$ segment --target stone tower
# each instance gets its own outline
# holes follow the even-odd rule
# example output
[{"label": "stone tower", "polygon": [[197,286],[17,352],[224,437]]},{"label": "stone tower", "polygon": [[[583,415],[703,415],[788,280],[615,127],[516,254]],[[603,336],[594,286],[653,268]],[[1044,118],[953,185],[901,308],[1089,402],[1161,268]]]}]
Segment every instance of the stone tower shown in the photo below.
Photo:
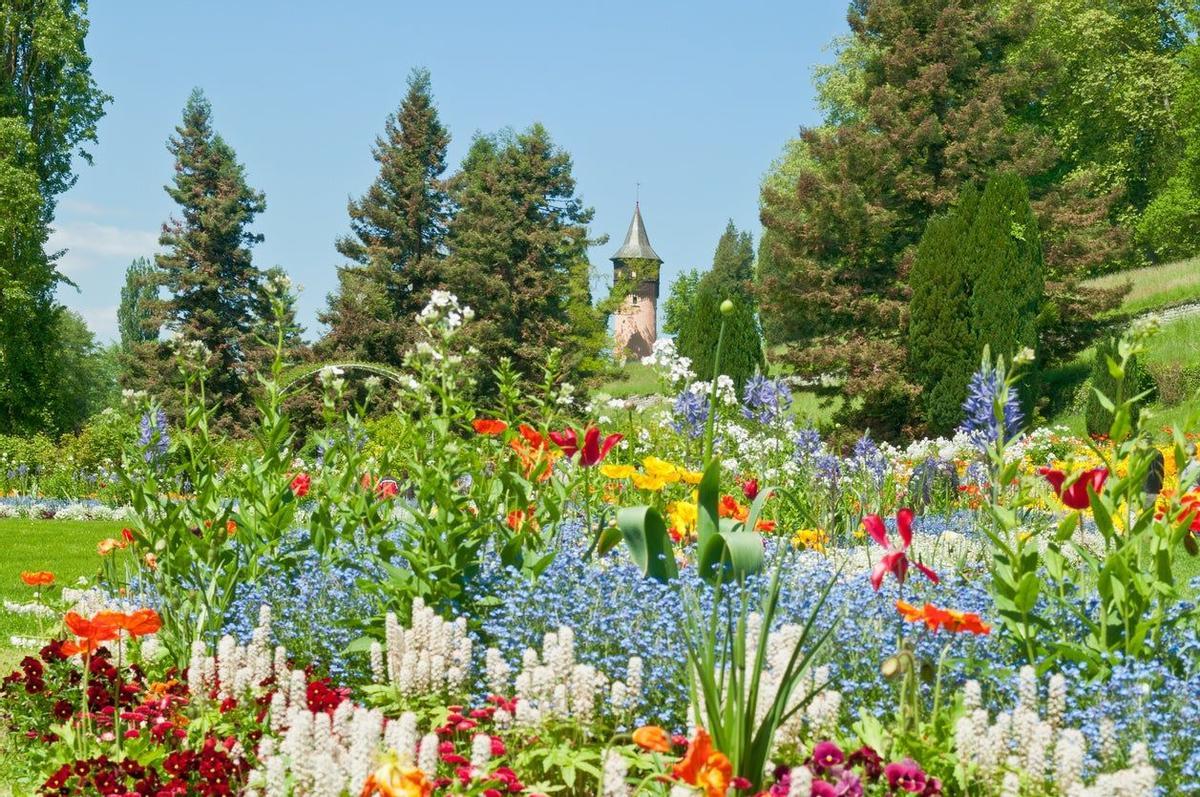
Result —
[{"label": "stone tower", "polygon": [[662,260],[651,247],[637,203],[623,244],[611,258],[614,265],[614,286],[626,281],[632,283],[630,292],[615,315],[614,331],[616,355],[640,358],[649,355],[657,337],[657,301],[659,294],[659,270]]}]

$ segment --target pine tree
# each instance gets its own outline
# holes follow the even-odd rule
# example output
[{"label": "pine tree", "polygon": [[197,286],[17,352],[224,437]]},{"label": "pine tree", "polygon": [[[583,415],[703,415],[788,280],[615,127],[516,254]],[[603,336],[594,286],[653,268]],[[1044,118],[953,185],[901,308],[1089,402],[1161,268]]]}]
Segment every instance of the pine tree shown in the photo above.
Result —
[{"label": "pine tree", "polygon": [[[244,169],[232,149],[212,127],[210,104],[199,89],[194,90],[184,109],[182,121],[167,146],[175,160],[175,180],[164,190],[178,204],[181,216],[165,222],[159,241],[166,251],[155,258],[168,296],[162,304],[162,321],[183,340],[201,342],[210,353],[213,372],[207,391],[221,402],[219,415],[235,425],[249,404],[248,354],[255,348],[254,331],[258,322],[262,274],[252,263],[251,248],[263,239],[248,227],[265,208],[264,195],[247,185]],[[143,344],[144,360],[151,371],[159,371],[156,387],[162,390],[170,378],[161,372],[163,344]]]},{"label": "pine tree", "polygon": [[590,244],[587,225],[594,214],[576,195],[569,154],[554,145],[544,127],[536,124],[524,132],[476,138],[459,173],[452,180],[452,198],[458,210],[449,228],[445,286],[477,313],[468,335],[490,368],[502,357],[510,357],[520,372],[537,375],[551,347],[562,348],[564,366],[572,379],[586,378],[592,372],[602,341],[603,321],[592,306],[587,249]]},{"label": "pine tree", "polygon": [[[684,320],[676,343],[679,353],[692,359],[692,369],[703,378],[709,378],[713,372],[714,359],[721,323],[725,321],[726,329],[722,349],[720,372],[731,377],[739,387],[764,364],[761,336],[757,319],[757,308],[751,288],[754,270],[754,248],[749,232],[739,232],[731,220],[719,240],[714,255],[712,269],[701,278],[690,313]],[[726,298],[734,302],[734,312],[723,317],[718,308]]]},{"label": "pine tree", "polygon": [[442,280],[441,264],[449,210],[446,188],[443,181],[449,134],[441,123],[432,97],[429,71],[418,69],[409,77],[407,93],[397,112],[387,117],[383,135],[377,138],[372,153],[379,166],[379,175],[361,198],[348,202],[352,233],[337,240],[336,249],[352,263],[338,268],[339,288],[328,300],[328,309],[319,319],[331,327],[321,346],[325,354],[398,364],[414,333],[413,319]]},{"label": "pine tree", "polygon": [[155,324],[155,306],[158,296],[158,270],[151,259],[141,257],[134,260],[126,270],[125,281],[120,294],[120,303],[117,310],[118,326],[122,349],[130,353],[138,344],[157,339],[159,331]]},{"label": "pine tree", "polygon": [[966,250],[967,236],[979,202],[979,192],[968,184],[954,209],[928,223],[920,241],[909,277],[912,293],[909,308],[908,344],[909,369],[914,380],[922,386],[925,421],[930,431],[941,434],[950,432],[960,421],[968,384],[980,358],[970,323],[971,263]]},{"label": "pine tree", "polygon": [[[967,257],[974,270],[969,308],[976,351],[988,347],[992,353],[1009,359],[1023,348],[1038,350],[1038,330],[1044,294],[1043,260],[1037,223],[1032,211],[1024,181],[1014,172],[997,173],[989,180],[980,198],[967,240]],[[1036,371],[1027,371],[1022,384],[1022,397],[1028,411],[1039,390]]]}]

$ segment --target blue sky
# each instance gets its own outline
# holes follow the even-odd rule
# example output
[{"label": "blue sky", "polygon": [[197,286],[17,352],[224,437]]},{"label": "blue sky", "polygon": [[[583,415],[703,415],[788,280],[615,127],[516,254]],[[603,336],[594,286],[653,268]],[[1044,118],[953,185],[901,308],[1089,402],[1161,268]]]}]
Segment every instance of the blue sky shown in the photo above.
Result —
[{"label": "blue sky", "polygon": [[302,287],[300,314],[311,338],[320,332],[315,316],[335,282],[334,239],[347,230],[346,200],[363,192],[375,175],[370,145],[400,101],[411,67],[429,67],[440,112],[452,135],[450,162],[457,167],[474,134],[542,122],[573,158],[579,194],[596,210],[592,231],[611,238],[589,254],[599,276],[611,273],[608,259],[628,226],[638,181],[647,230],[664,263],[664,287],[682,269],[707,266],[727,218],[758,235],[758,188],[762,175],[801,125],[817,122],[811,79],[812,66],[830,60],[829,41],[846,31],[846,2],[570,2],[551,5],[509,2],[326,2],[122,0],[92,3],[88,45],[99,85],[115,98],[100,126],[94,166],[79,164],[79,183],[61,199],[51,246],[71,250],[61,265],[82,290],[62,289],[61,300],[82,313],[102,341],[116,337],[116,311],[124,270],[133,257],[155,253],[159,228],[174,207],[162,189],[173,171],[165,146],[192,86],[204,88],[214,107],[215,124],[246,165],[250,184],[266,193],[267,209],[255,226],[267,238],[254,252],[259,266],[282,265]]}]

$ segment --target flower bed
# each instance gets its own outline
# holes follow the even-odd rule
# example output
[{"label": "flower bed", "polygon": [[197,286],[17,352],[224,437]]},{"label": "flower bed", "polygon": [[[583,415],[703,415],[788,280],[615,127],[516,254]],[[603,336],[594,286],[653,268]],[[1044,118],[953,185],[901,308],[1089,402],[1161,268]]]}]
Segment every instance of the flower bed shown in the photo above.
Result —
[{"label": "flower bed", "polygon": [[[209,406],[191,405],[180,429],[169,428],[151,403],[121,479],[131,501],[125,532],[103,543],[100,588],[84,595],[57,593],[48,574],[27,573],[46,643],[3,683],[0,712],[12,739],[28,739],[11,779],[46,794],[479,795],[525,794],[886,795],[1131,795],[1200,790],[1200,747],[1182,730],[1200,718],[1195,590],[1183,577],[1200,531],[1200,463],[1182,432],[1165,452],[1127,428],[1129,403],[1115,402],[1113,442],[1082,443],[1051,432],[1020,433],[1006,364],[988,364],[972,389],[972,424],[953,440],[923,441],[901,450],[864,438],[842,450],[789,420],[787,387],[758,377],[739,394],[721,380],[697,384],[685,363],[659,348],[666,399],[649,405],[604,402],[580,409],[549,367],[543,386],[530,388],[500,362],[496,402],[481,410],[462,374],[457,328],[470,313],[442,294],[418,320],[427,334],[396,386],[403,411],[374,426],[362,420],[382,385],[364,382],[366,404],[347,414],[347,371],[324,370],[322,427],[307,441],[296,439],[283,412],[277,359],[254,438],[233,446],[208,432]],[[203,352],[192,352],[191,383],[207,377]],[[212,453],[237,450],[232,465]]]}]

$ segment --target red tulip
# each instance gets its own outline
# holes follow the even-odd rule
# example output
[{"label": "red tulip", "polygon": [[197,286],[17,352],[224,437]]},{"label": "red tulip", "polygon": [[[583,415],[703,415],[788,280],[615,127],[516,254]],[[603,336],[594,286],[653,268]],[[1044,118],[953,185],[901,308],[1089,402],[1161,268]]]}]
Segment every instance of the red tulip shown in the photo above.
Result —
[{"label": "red tulip", "polygon": [[1042,467],[1037,470],[1051,485],[1062,503],[1071,509],[1082,510],[1090,507],[1089,486],[1092,492],[1098,494],[1102,491],[1108,475],[1107,468],[1095,468],[1084,471],[1064,490],[1064,484],[1067,477],[1065,473],[1059,470],[1047,467]]},{"label": "red tulip", "polygon": [[758,480],[753,478],[747,480],[741,484],[743,493],[748,500],[753,501],[755,500],[759,492],[759,485]]},{"label": "red tulip", "polygon": [[580,454],[579,464],[584,467],[591,467],[602,461],[614,445],[624,439],[622,434],[610,434],[600,441],[600,430],[594,426],[589,426],[584,433],[584,440],[581,447],[576,430],[569,427],[560,432],[551,432],[550,436],[569,459],[577,453]]},{"label": "red tulip", "polygon": [[[863,518],[863,524],[871,538],[879,545],[888,550],[874,567],[870,577],[870,581],[874,589],[878,591],[886,574],[890,572],[894,575],[899,583],[903,584],[906,578],[910,561],[906,553],[912,541],[911,525],[914,515],[910,508],[903,508],[898,511],[896,517],[901,545],[893,545],[888,536],[883,519],[876,513]],[[934,584],[939,583],[939,578],[934,571],[917,561],[912,561],[913,565]]]},{"label": "red tulip", "polygon": [[306,473],[299,473],[290,481],[290,489],[297,498],[303,498],[308,494],[311,484],[311,477]]}]

